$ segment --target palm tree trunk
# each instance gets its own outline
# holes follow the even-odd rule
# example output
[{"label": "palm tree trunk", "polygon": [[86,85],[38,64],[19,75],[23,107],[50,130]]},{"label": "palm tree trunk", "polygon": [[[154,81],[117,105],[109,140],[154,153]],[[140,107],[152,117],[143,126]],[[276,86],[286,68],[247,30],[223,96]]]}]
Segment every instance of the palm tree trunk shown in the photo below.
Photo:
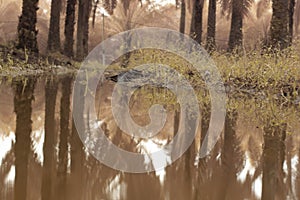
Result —
[{"label": "palm tree trunk", "polygon": [[79,60],[83,60],[84,58],[88,53],[88,45],[89,25],[89,21],[90,13],[92,6],[92,1],[90,0],[79,0],[78,13],[77,35],[77,59]]},{"label": "palm tree trunk", "polygon": [[68,0],[67,3],[66,15],[65,22],[65,33],[64,31],[65,39],[64,50],[64,54],[69,57],[73,57],[74,55],[74,33],[75,27],[74,29],[75,21],[75,14],[76,0]]},{"label": "palm tree trunk", "polygon": [[185,32],[185,25],[186,9],[185,0],[182,0],[181,5],[181,9],[180,24],[180,33],[184,34]]},{"label": "palm tree trunk", "polygon": [[89,51],[88,47],[89,35],[89,24],[90,14],[92,10],[92,0],[85,0],[87,1],[87,5],[84,16],[84,27],[83,42],[84,56],[87,56]]},{"label": "palm tree trunk", "polygon": [[270,30],[271,38],[270,44],[273,49],[277,49],[280,50],[284,49],[288,46],[289,42],[288,21],[289,11],[288,7],[289,1],[285,0],[273,0],[272,6],[273,10],[273,13],[271,21],[271,26]]},{"label": "palm tree trunk", "polygon": [[192,17],[191,21],[191,25],[190,34],[192,38],[200,44],[201,44],[202,38],[202,23],[203,5],[204,0],[195,0],[193,7]]},{"label": "palm tree trunk", "polygon": [[236,49],[239,49],[241,46],[242,48],[243,40],[243,15],[241,11],[243,6],[243,1],[239,0],[233,0],[232,3],[232,9],[231,24],[229,40],[228,47],[228,52],[232,52]]},{"label": "palm tree trunk", "polygon": [[15,84],[16,88],[15,87],[14,107],[14,111],[16,114],[16,129],[15,133],[16,137],[15,150],[15,173],[16,171],[15,179],[14,192],[15,190],[14,199],[17,200],[21,200],[26,199],[27,194],[28,174],[28,161],[30,149],[31,142],[30,135],[32,131],[32,122],[31,118],[32,110],[32,106],[31,104],[34,98],[34,92],[35,80],[30,80],[25,84],[19,81]]},{"label": "palm tree trunk", "polygon": [[294,19],[294,14],[296,1],[294,0],[289,0],[289,45],[292,45],[293,37]]},{"label": "palm tree trunk", "polygon": [[208,17],[207,34],[207,39],[206,48],[208,51],[209,52],[213,51],[215,48],[215,42],[216,24],[216,0],[209,0]]},{"label": "palm tree trunk", "polygon": [[47,50],[50,52],[60,51],[60,14],[61,10],[62,2],[61,0],[52,0],[51,5],[50,25],[49,29],[48,38],[48,43]]},{"label": "palm tree trunk", "polygon": [[295,17],[294,21],[295,25],[295,35],[298,36],[299,27],[300,23],[300,1],[298,0],[296,1],[295,10]]},{"label": "palm tree trunk", "polygon": [[17,48],[27,49],[31,52],[33,52],[38,53],[37,36],[38,32],[36,29],[37,16],[38,4],[38,0],[23,0],[22,13],[19,19],[18,28],[18,43]]}]

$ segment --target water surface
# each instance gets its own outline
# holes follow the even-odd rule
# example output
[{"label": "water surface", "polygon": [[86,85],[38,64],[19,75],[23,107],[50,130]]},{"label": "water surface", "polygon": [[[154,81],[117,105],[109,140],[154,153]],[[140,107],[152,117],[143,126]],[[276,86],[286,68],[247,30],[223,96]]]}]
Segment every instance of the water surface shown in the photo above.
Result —
[{"label": "water surface", "polygon": [[[110,168],[102,164],[89,154],[82,144],[72,122],[72,89],[74,78],[70,76],[63,76],[58,78],[49,77],[31,78],[25,80],[2,81],[0,85],[0,199],[8,200],[12,199],[21,200],[74,199],[83,200],[139,200],[158,199],[167,200],[206,199],[210,200],[237,199],[263,199],[267,200],[278,199],[300,199],[300,139],[299,135],[300,121],[296,118],[289,119],[288,123],[267,123],[260,121],[255,113],[250,113],[247,109],[235,108],[227,111],[224,129],[221,137],[210,155],[198,160],[197,153],[201,140],[207,129],[209,115],[205,114],[205,109],[201,108],[202,116],[195,141],[185,154],[170,166],[150,173],[138,174],[124,173]],[[104,89],[100,87],[98,91],[95,105],[99,119],[99,126],[104,129],[107,136],[116,145],[128,151],[146,153],[158,149],[162,143],[169,142],[178,129],[178,113],[173,105],[167,106],[168,114],[167,123],[159,135],[152,139],[146,140],[136,140],[125,134],[117,127],[113,119],[110,106],[111,92],[115,83],[107,82]],[[140,125],[148,125],[147,106],[143,101],[153,98],[138,95],[130,103],[132,118]],[[154,95],[162,92],[151,88],[147,88]]]}]

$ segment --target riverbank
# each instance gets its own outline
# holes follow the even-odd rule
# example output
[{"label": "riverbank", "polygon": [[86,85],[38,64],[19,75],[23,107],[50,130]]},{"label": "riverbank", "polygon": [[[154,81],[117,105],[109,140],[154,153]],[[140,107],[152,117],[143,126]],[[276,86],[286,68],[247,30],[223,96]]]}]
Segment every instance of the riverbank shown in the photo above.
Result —
[{"label": "riverbank", "polygon": [[[245,53],[241,56],[231,55],[216,52],[211,55],[211,59],[213,60],[220,72],[224,83],[227,89],[227,93],[237,95],[241,95],[256,96],[260,97],[265,96],[272,96],[283,101],[287,101],[297,105],[300,104],[300,50],[295,48],[290,50],[288,54],[283,54],[279,55],[273,54],[261,54],[257,52],[253,52]],[[30,55],[23,51],[5,46],[0,46],[0,77],[22,77],[36,75],[56,75],[76,73],[79,68],[81,63],[72,60],[60,54],[53,54],[45,56]],[[195,86],[205,87],[205,83],[199,75],[188,62],[178,56],[168,52],[164,52],[157,50],[141,50],[124,56],[120,58],[109,67],[106,76],[115,76],[119,73],[128,70],[145,63],[159,63],[169,65],[182,74]],[[123,67],[125,62],[126,68]]]},{"label": "riverbank", "polygon": [[79,67],[80,63],[79,63],[60,54],[51,54],[47,56],[44,55],[28,54],[28,52],[11,47],[7,46],[0,45],[0,77],[15,77],[26,76],[41,75],[54,74],[52,75],[59,74],[65,74],[72,73],[76,72]]}]

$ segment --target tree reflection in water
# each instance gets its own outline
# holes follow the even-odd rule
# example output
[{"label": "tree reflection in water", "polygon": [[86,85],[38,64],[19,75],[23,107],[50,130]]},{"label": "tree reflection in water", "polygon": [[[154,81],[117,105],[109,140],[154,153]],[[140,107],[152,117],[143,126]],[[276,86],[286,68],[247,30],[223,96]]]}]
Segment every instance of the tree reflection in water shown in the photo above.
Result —
[{"label": "tree reflection in water", "polygon": [[[300,162],[296,163],[300,155],[298,135],[288,135],[288,131],[297,130],[297,125],[289,129],[287,124],[276,125],[271,123],[267,124],[258,124],[245,120],[248,113],[242,110],[228,110],[223,134],[213,150],[207,157],[200,159],[196,157],[199,147],[199,143],[203,141],[209,122],[209,107],[202,108],[202,118],[199,130],[201,134],[182,157],[159,173],[154,172],[143,174],[130,174],[117,171],[102,164],[93,157],[85,150],[72,121],[71,101],[73,80],[73,76],[63,76],[56,79],[47,76],[47,82],[42,78],[23,81],[14,80],[12,86],[13,90],[10,95],[13,100],[16,117],[15,136],[15,141],[10,150],[5,153],[0,166],[0,198],[9,200],[13,198],[17,200],[32,199],[56,199],[77,200],[116,199],[124,200],[171,199],[211,200],[226,199],[234,200],[245,199],[277,199],[300,198]],[[119,129],[113,120],[112,113],[108,111],[110,107],[110,101],[103,97],[100,102],[101,108],[99,115],[102,121],[102,127],[115,145],[129,151],[138,152],[136,145],[140,141],[135,141]],[[167,129],[169,135],[165,138],[170,139],[177,131],[180,111],[170,113]],[[40,153],[35,148],[37,142],[30,133],[39,131],[35,129],[45,131],[45,136]],[[141,99],[137,98],[133,104],[133,109],[140,109],[136,105],[140,103]],[[6,109],[12,109],[12,105],[6,104],[1,107],[4,113]],[[42,163],[33,153],[43,155]],[[108,95],[111,91],[102,90],[101,95]],[[84,106],[78,114],[83,118]],[[15,164],[15,176],[10,172]],[[8,175],[13,183],[13,187],[7,179]],[[9,137],[7,132],[2,138]],[[3,83],[0,87],[8,88]],[[120,157],[120,162],[127,163]],[[40,117],[42,126],[38,122]],[[32,106],[39,102],[38,106]]]},{"label": "tree reflection in water", "polygon": [[31,118],[32,110],[32,102],[34,98],[34,94],[35,82],[37,81],[33,78],[26,81],[18,80],[13,81],[13,86],[15,95],[14,96],[14,110],[16,114],[16,127],[15,134],[16,138],[15,149],[15,171],[14,200],[21,200],[26,199],[27,195],[27,188],[30,183],[28,179],[28,165],[30,148],[31,144],[31,140],[30,135],[32,131],[32,122]]}]

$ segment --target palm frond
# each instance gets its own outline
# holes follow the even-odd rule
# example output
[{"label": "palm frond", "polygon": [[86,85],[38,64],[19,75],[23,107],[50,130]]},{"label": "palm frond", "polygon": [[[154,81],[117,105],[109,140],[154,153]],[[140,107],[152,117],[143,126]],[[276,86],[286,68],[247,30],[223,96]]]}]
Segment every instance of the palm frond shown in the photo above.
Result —
[{"label": "palm frond", "polygon": [[256,8],[257,6],[256,12],[256,16],[258,19],[263,16],[264,12],[265,14],[266,12],[270,7],[271,3],[270,0],[261,0],[257,3]]},{"label": "palm frond", "polygon": [[95,0],[97,1],[93,1],[94,5],[92,19],[92,26],[94,29],[96,16],[97,7],[99,3],[99,0]]},{"label": "palm frond", "polygon": [[103,6],[105,9],[109,14],[113,14],[113,12],[117,5],[117,0],[104,0],[103,2]]},{"label": "palm frond", "polygon": [[220,1],[221,9],[221,13],[223,16],[228,15],[230,14],[228,13],[231,13],[232,0],[222,0]]},{"label": "palm frond", "polygon": [[130,1],[128,0],[121,0],[123,5],[124,10],[125,12],[129,9],[130,3]]},{"label": "palm frond", "polygon": [[241,11],[243,15],[244,16],[248,17],[250,12],[251,6],[254,4],[255,0],[243,0],[243,4],[241,6]]},{"label": "palm frond", "polygon": [[[247,17],[249,15],[251,7],[255,1],[256,0],[240,0],[238,1],[237,1],[240,11],[244,17]],[[229,17],[232,11],[232,7],[234,2],[234,0],[221,0],[221,13],[224,17],[225,16]]]}]

